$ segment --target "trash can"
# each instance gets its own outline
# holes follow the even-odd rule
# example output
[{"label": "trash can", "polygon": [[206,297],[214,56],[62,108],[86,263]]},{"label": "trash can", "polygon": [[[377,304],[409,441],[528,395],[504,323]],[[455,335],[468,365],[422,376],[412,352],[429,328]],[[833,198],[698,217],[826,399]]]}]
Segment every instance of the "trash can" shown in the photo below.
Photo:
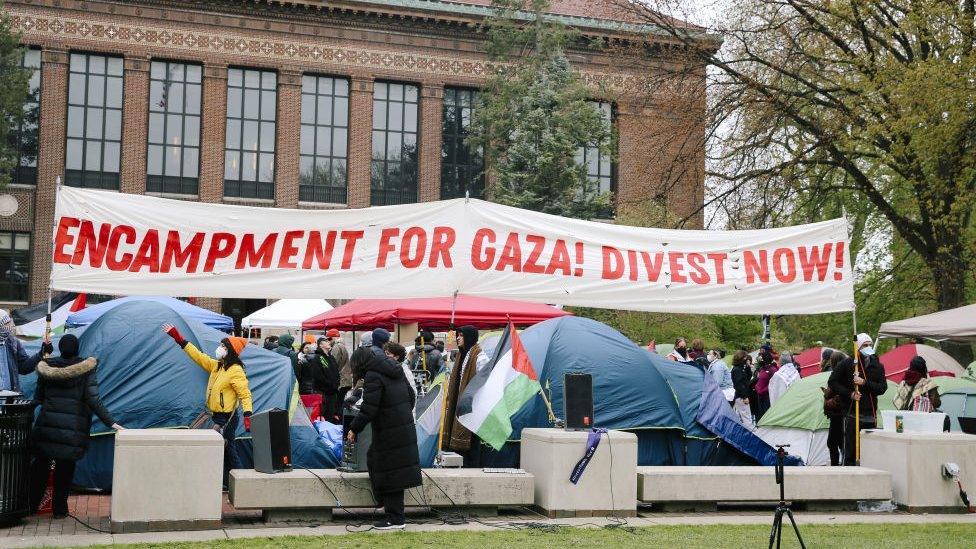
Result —
[{"label": "trash can", "polygon": [[30,437],[33,419],[34,402],[20,397],[1,397],[0,402],[0,523],[7,524],[18,521],[30,513],[28,493],[30,461]]}]

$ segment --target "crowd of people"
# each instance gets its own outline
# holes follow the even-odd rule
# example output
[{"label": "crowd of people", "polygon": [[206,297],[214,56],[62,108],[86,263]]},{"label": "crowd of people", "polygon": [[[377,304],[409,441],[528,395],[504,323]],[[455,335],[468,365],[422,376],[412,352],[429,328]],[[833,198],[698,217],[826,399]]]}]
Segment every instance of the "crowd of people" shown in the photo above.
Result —
[{"label": "crowd of people", "polygon": [[[726,353],[721,347],[706,351],[702,339],[694,339],[689,347],[685,338],[677,338],[672,351],[665,356],[668,360],[695,365],[711,376],[722,391],[740,422],[752,430],[764,415],[800,377],[800,366],[795,362],[793,353],[786,351],[776,352],[769,343],[764,343],[754,355],[744,349],[737,350],[731,357],[731,369],[725,361]],[[877,428],[878,398],[888,390],[884,367],[875,351],[873,342],[869,335],[862,333],[856,337],[856,359],[839,350],[824,347],[821,355],[820,372],[830,372],[824,392],[824,413],[829,420],[828,445],[831,465],[856,465],[855,436],[858,430]],[[925,358],[916,355],[912,360],[894,399],[895,409],[928,412],[940,411],[941,399],[935,383],[929,378]],[[652,340],[647,349],[656,353],[656,344]],[[949,430],[949,420],[946,416],[945,430]]]},{"label": "crowd of people", "polygon": [[338,330],[330,329],[322,336],[317,338],[312,335],[304,336],[300,346],[295,346],[295,337],[289,334],[265,337],[263,347],[288,358],[298,383],[299,392],[305,405],[313,409],[313,416],[323,418],[333,423],[341,422],[341,405],[343,398],[352,386],[352,374],[350,362],[350,353]]},{"label": "crowd of people", "polygon": [[[423,383],[446,371],[443,449],[460,453],[466,467],[480,467],[479,438],[457,421],[456,405],[473,377],[488,359],[480,347],[478,329],[463,325],[456,332],[456,349],[449,350],[430,331],[420,331],[409,349],[391,340],[390,332],[380,327],[364,334],[359,345],[351,354],[337,329],[328,330],[322,337],[304,336],[299,346],[291,334],[265,338],[264,348],[286,357],[295,374],[303,403],[318,402],[319,417],[341,425],[344,408],[356,413],[347,437],[353,442],[366,426],[371,424],[374,438],[367,459],[374,494],[388,515],[376,528],[402,528],[404,490],[420,485],[420,468],[413,412]],[[0,309],[0,390],[20,391],[19,376],[37,370],[38,382],[35,399],[40,406],[33,433],[30,503],[37,509],[50,471],[54,471],[53,507],[55,516],[67,515],[67,497],[75,463],[85,455],[93,414],[114,430],[123,429],[100,400],[96,378],[96,358],[81,355],[78,337],[68,333],[58,341],[59,355],[54,357],[54,346],[46,339],[37,353],[29,354],[13,332],[14,327],[9,315]],[[678,338],[667,359],[701,368],[714,381],[743,425],[751,429],[801,376],[791,352],[776,352],[768,342],[752,354],[743,348],[732,353],[729,366],[724,348],[707,348],[701,339]],[[857,335],[855,357],[836,349],[823,348],[820,370],[829,373],[822,409],[829,420],[828,446],[831,465],[855,465],[854,437],[857,430],[877,427],[878,398],[888,390],[884,368],[867,333]],[[254,405],[242,355],[249,341],[231,336],[223,338],[210,356],[185,339],[176,327],[166,323],[161,329],[209,376],[203,400],[213,425],[225,437],[225,473],[243,465],[232,443],[240,421],[248,432]],[[893,401],[897,410],[938,411],[942,399],[922,357],[914,357]],[[653,340],[647,350],[657,352]]]},{"label": "crowd of people", "polygon": [[[697,365],[713,378],[744,425],[752,427],[801,375],[791,352],[776,353],[769,343],[763,344],[758,351],[755,358],[745,349],[738,350],[731,356],[731,369],[726,361],[726,350],[718,347],[706,350],[702,339],[693,339],[689,349],[686,338],[677,338],[673,350],[665,356],[668,360]],[[647,349],[656,353],[656,346],[653,341]]]}]

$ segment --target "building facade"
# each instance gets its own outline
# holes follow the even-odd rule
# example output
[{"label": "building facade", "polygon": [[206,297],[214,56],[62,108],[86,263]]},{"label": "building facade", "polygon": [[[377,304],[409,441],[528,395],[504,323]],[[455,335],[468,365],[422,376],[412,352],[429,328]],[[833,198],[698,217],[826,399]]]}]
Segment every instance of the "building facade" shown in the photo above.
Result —
[{"label": "building facade", "polygon": [[[481,24],[489,13],[490,0],[366,0],[214,1],[8,0],[3,6],[28,49],[23,64],[35,71],[24,124],[11,138],[21,150],[21,161],[0,201],[0,306],[15,306],[45,298],[50,267],[53,212],[57,178],[70,185],[191,200],[289,208],[352,208],[435,200],[463,196],[490,197],[491,182],[485,180],[481,155],[464,144],[466,126],[477,95],[489,72]],[[638,20],[613,5],[614,1],[561,0],[553,3],[553,16],[580,29],[583,39],[598,37],[617,44],[643,42],[640,56],[579,48],[569,56],[593,90],[593,104],[615,128],[619,152],[615,161],[586,148],[578,154],[591,177],[620,200],[664,199],[680,215],[692,215],[702,203],[704,155],[700,145],[687,155],[672,144],[699,139],[682,121],[687,111],[704,111],[703,90],[674,102],[648,88],[655,71],[674,61]],[[204,305],[236,314],[259,304],[200,300]]]}]

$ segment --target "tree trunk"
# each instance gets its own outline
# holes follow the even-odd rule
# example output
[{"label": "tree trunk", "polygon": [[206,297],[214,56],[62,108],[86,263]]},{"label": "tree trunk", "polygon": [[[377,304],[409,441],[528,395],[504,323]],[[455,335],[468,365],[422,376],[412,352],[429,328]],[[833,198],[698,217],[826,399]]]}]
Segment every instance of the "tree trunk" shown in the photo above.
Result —
[{"label": "tree trunk", "polygon": [[[959,307],[967,304],[965,282],[968,266],[964,257],[961,242],[956,246],[947,246],[954,251],[947,253],[935,253],[933,260],[928,262],[928,266],[934,278],[937,304],[940,311]],[[940,345],[943,350],[958,361],[964,368],[973,360],[973,350],[971,344],[965,343],[942,342]]]}]

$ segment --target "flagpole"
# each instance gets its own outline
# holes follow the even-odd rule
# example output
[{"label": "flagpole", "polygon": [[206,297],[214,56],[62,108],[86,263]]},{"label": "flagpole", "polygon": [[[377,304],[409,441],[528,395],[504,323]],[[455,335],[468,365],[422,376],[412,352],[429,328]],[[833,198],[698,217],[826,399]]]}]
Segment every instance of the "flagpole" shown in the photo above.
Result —
[{"label": "flagpole", "polygon": [[[860,399],[856,399],[855,404],[855,465],[859,465],[860,459],[860,431],[859,412]],[[857,332],[856,307],[852,311],[854,334],[854,359],[855,363],[854,376],[858,377],[858,369],[860,365],[860,354],[857,341]],[[855,384],[855,391],[860,393],[860,390]]]},{"label": "flagpole", "polygon": [[52,329],[52,318],[53,274],[54,256],[53,254],[54,246],[53,246],[56,233],[56,225],[58,221],[57,212],[58,200],[62,183],[61,176],[56,176],[54,218],[52,221],[52,249],[51,264],[49,272],[49,281],[47,295],[47,307],[45,331],[43,341],[50,344]]},{"label": "flagpole", "polygon": [[[440,458],[443,451],[444,428],[445,424],[448,395],[450,388],[450,375],[446,375],[442,388],[442,399],[441,410],[438,433],[437,456],[436,462],[440,462]],[[458,292],[459,291],[455,290],[452,301],[451,315],[449,327],[450,332],[454,330],[456,303]],[[452,361],[452,370],[458,366]]]},{"label": "flagpole", "polygon": [[[857,327],[856,304],[856,300],[852,302],[852,319],[854,347],[854,371],[853,376],[857,378],[860,365],[860,353],[857,341],[857,337],[858,331]],[[859,465],[860,459],[860,398],[855,401],[855,465]],[[849,238],[849,225],[847,222],[847,215],[846,208],[842,203],[842,214],[845,221],[845,232],[846,230]],[[855,384],[855,392],[860,393],[860,388]],[[848,246],[848,253],[850,250],[850,246]],[[854,271],[852,266],[852,277]],[[865,380],[867,375],[865,369]]]},{"label": "flagpole", "polygon": [[545,393],[545,389],[540,385],[540,389],[538,393],[541,397],[545,406],[546,406],[549,420],[554,426],[558,425],[559,421],[554,412],[551,403]]}]

